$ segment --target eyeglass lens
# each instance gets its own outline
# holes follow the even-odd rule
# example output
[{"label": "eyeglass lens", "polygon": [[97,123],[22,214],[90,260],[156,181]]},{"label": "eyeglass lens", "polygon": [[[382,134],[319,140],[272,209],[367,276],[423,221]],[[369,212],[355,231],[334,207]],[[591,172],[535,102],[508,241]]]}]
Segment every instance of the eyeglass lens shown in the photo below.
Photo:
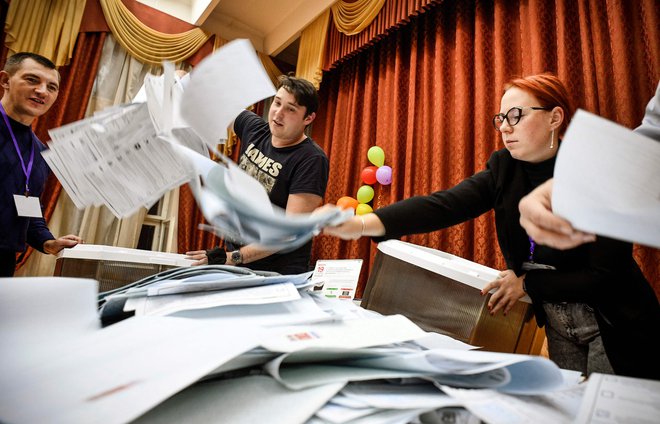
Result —
[{"label": "eyeglass lens", "polygon": [[493,123],[496,129],[499,129],[506,119],[510,126],[515,126],[519,121],[522,115],[522,109],[515,107],[509,110],[506,114],[496,114],[493,120]]}]

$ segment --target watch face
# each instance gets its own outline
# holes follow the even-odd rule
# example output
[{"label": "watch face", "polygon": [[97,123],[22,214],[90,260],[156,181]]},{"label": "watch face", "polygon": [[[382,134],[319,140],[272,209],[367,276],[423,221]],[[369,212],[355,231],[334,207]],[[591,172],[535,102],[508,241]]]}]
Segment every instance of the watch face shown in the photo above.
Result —
[{"label": "watch face", "polygon": [[236,264],[242,264],[242,256],[240,250],[235,250],[237,251],[232,252],[231,257],[233,263]]}]

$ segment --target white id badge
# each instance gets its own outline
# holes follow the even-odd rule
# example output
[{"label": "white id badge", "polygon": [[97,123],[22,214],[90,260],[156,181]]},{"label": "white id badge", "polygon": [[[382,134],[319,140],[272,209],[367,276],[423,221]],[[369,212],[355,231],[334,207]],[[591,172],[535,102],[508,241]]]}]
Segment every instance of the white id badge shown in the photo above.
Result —
[{"label": "white id badge", "polygon": [[40,218],[43,216],[40,204],[39,197],[33,196],[26,197],[25,195],[17,195],[13,195],[15,202],[17,212],[19,217],[31,217]]}]

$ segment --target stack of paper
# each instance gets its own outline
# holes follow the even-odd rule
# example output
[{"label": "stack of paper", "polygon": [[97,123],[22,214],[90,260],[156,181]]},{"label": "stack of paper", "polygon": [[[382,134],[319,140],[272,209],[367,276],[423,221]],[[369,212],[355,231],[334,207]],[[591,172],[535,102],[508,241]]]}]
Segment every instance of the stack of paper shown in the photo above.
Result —
[{"label": "stack of paper", "polygon": [[[7,342],[0,351],[0,422],[95,422],[102,418],[103,422],[221,422],[246,423],[266,420],[270,423],[434,423],[446,418],[468,423],[508,423],[512,422],[569,423],[576,418],[585,387],[576,384],[575,373],[562,372],[550,360],[533,356],[476,351],[473,347],[440,334],[426,333],[404,316],[381,316],[352,304],[307,291],[295,276],[279,276],[290,281],[227,290],[231,291],[288,285],[299,291],[296,299],[270,303],[239,301],[229,305],[180,310],[165,316],[137,316],[101,329],[92,311],[97,300],[94,281],[56,278],[0,280],[0,339]],[[187,296],[210,292],[203,285],[221,285],[221,281],[203,278],[182,283],[167,281],[153,287],[154,297]],[[621,380],[628,387],[637,387],[641,401],[654,394],[652,386]],[[591,392],[605,396],[609,387],[601,377]],[[133,290],[149,298],[149,287]],[[177,294],[162,294],[173,289]]]}]

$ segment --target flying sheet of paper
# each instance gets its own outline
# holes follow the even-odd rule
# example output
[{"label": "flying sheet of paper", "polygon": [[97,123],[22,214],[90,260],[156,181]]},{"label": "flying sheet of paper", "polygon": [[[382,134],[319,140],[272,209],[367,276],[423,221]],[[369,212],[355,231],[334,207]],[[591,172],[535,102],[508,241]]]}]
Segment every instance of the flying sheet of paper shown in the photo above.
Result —
[{"label": "flying sheet of paper", "polygon": [[205,228],[233,242],[242,244],[255,243],[279,249],[284,252],[294,249],[306,243],[325,226],[338,224],[352,217],[352,211],[335,208],[320,213],[287,215],[284,210],[271,204],[266,191],[260,183],[241,169],[229,159],[221,155],[225,164],[217,164],[188,149],[177,147],[181,153],[195,169],[195,173],[201,176],[205,186],[193,191],[204,216],[210,224]]},{"label": "flying sheet of paper", "polygon": [[[243,244],[256,243],[285,252],[305,244],[326,225],[335,225],[349,218],[348,211],[335,210],[314,214],[286,215],[285,210],[273,206],[263,186],[226,157],[219,154],[221,165],[204,156],[208,149],[200,145],[205,142],[210,148],[215,146],[231,122],[245,107],[276,92],[248,40],[237,40],[224,46],[197,66],[182,93],[180,84],[174,85],[173,65],[166,63],[163,78],[147,79],[147,102],[110,108],[89,118],[52,130],[50,148],[43,156],[78,208],[106,205],[116,217],[122,218],[154,203],[168,191],[190,181],[193,193],[209,225],[204,227],[230,241]],[[179,105],[183,118],[190,127],[179,128],[179,116],[176,112]],[[197,176],[201,176],[205,186],[201,186]]]},{"label": "flying sheet of paper", "polygon": [[250,42],[244,38],[226,44],[212,55],[204,59],[192,72],[181,102],[181,115],[211,148],[215,148],[220,139],[226,138],[227,128],[239,113],[248,106],[275,94],[275,89],[259,60]]},{"label": "flying sheet of paper", "polygon": [[89,206],[105,204],[117,218],[129,216],[139,208],[157,200],[166,192],[190,180],[193,175],[192,171],[176,152],[171,144],[157,137],[155,130],[151,122],[146,104],[137,104],[112,109],[107,112],[49,131],[52,139],[49,150],[41,154],[67,191],[78,208]]},{"label": "flying sheet of paper", "polygon": [[660,143],[595,115],[579,110],[575,115],[567,131],[558,154],[555,168],[552,201],[553,211],[571,222],[577,229],[610,237],[660,248]]}]

